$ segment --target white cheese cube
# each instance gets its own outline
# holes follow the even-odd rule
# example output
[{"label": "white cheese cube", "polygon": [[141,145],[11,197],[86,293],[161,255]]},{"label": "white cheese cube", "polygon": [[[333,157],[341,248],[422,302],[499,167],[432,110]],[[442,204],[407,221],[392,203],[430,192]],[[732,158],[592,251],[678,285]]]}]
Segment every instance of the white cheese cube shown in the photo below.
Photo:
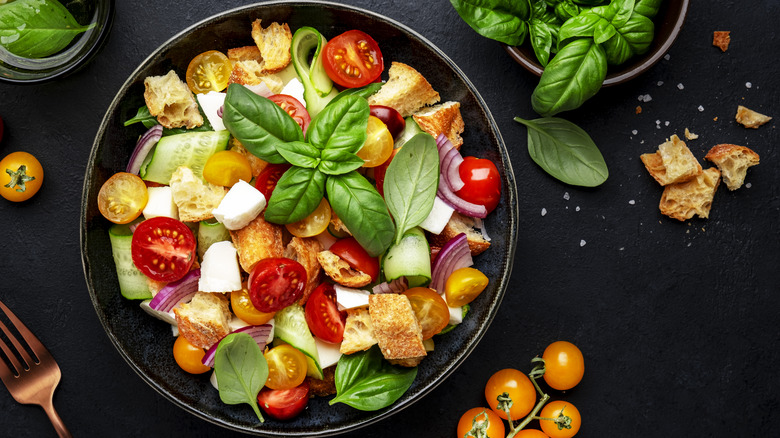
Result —
[{"label": "white cheese cube", "polygon": [[215,218],[229,230],[237,230],[243,228],[258,216],[266,206],[266,200],[264,195],[258,190],[247,182],[240,180],[228,192],[222,200],[217,208],[211,211]]},{"label": "white cheese cube", "polygon": [[293,78],[285,85],[280,94],[283,94],[291,96],[298,100],[305,108],[306,104],[304,97],[304,88],[302,84],[298,78]]},{"label": "white cheese cube", "polygon": [[173,312],[166,312],[160,311],[153,309],[149,306],[151,299],[141,301],[140,306],[143,310],[149,314],[154,317],[170,324],[175,327],[177,327],[177,323]]},{"label": "white cheese cube", "polygon": [[173,199],[171,187],[166,186],[164,187],[151,187],[147,188],[148,194],[148,201],[143,210],[143,215],[145,219],[149,219],[160,216],[172,218],[178,220],[179,218],[178,209]]},{"label": "white cheese cube", "polygon": [[452,207],[447,204],[437,196],[434,199],[433,207],[428,216],[419,226],[424,229],[434,234],[440,234],[449,221],[454,211]]},{"label": "white cheese cube", "polygon": [[461,323],[463,319],[463,311],[462,307],[448,307],[450,315],[449,325],[456,325]]},{"label": "white cheese cube", "polygon": [[336,299],[339,311],[350,309],[368,306],[368,298],[370,294],[368,291],[359,289],[348,288],[334,283],[334,289],[336,293]]},{"label": "white cheese cube", "polygon": [[342,354],[340,351],[340,343],[332,344],[315,337],[315,341],[318,353],[320,365],[323,369],[336,364],[339,360]]},{"label": "white cheese cube", "polygon": [[196,94],[197,99],[200,106],[206,116],[214,131],[220,131],[226,129],[221,117],[218,114],[219,109],[223,106],[227,93],[211,91],[204,94]]},{"label": "white cheese cube", "polygon": [[204,292],[231,292],[242,288],[241,276],[236,249],[232,242],[228,241],[221,241],[211,245],[204,255],[201,265],[201,274],[198,286],[198,290]]}]

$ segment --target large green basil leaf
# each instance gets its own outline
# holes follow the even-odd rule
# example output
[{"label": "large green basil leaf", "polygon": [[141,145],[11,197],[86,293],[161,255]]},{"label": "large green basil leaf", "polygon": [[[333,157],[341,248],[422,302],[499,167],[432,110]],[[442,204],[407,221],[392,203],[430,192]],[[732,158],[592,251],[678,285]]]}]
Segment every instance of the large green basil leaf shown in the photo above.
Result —
[{"label": "large green basil leaf", "polygon": [[558,118],[544,118],[532,120],[526,120],[516,117],[514,120],[528,127],[528,148],[531,158],[550,175],[565,183],[573,185],[592,187],[602,184],[608,178],[608,170],[603,157],[598,148],[587,133],[576,125],[566,120]]},{"label": "large green basil leaf", "polygon": [[383,199],[372,185],[359,173],[353,171],[345,174],[327,177],[326,190],[331,207],[346,226],[350,232],[372,257],[383,254],[393,241],[395,227]]},{"label": "large green basil leaf", "polygon": [[341,175],[358,169],[364,165],[365,161],[356,155],[347,151],[335,149],[326,149],[322,151],[321,160],[318,169],[322,172],[329,175]]},{"label": "large green basil leaf", "polygon": [[625,40],[632,50],[634,55],[640,55],[646,53],[649,49],[654,37],[654,24],[652,20],[640,14],[633,14],[629,20],[622,26],[616,28],[618,33],[615,37],[619,37]]},{"label": "large green basil leaf", "polygon": [[386,204],[395,221],[395,243],[398,244],[406,231],[418,225],[424,221],[431,211],[438,188],[440,172],[439,167],[439,155],[436,141],[429,133],[420,133],[411,138],[396,154],[387,169],[383,186]]},{"label": "large green basil leaf", "polygon": [[41,58],[53,55],[65,48],[79,34],[95,26],[95,23],[85,26],[80,25],[66,8],[56,0],[17,0],[0,6],[0,45],[17,56],[28,58]]},{"label": "large green basil leaf", "polygon": [[278,182],[269,200],[265,213],[265,219],[270,222],[280,224],[292,223],[303,219],[316,209],[324,195],[326,175],[316,169],[305,168],[293,166],[285,172]]},{"label": "large green basil leaf", "polygon": [[554,31],[552,25],[537,19],[533,19],[529,27],[530,42],[538,61],[542,67],[546,67],[555,44],[555,40]]},{"label": "large green basil leaf", "polygon": [[633,50],[626,39],[619,33],[616,33],[613,37],[606,41],[603,45],[607,59],[607,63],[610,65],[618,65],[622,64],[632,57],[634,54]]},{"label": "large green basil leaf", "polygon": [[576,109],[599,91],[606,76],[607,68],[606,56],[603,48],[596,44],[590,39],[579,39],[567,44],[550,62],[544,70],[539,82],[532,95],[532,107],[539,114],[545,117],[551,116],[563,111]]},{"label": "large green basil leaf", "polygon": [[656,16],[659,10],[663,0],[637,0],[635,6],[634,10],[635,12],[651,19]]},{"label": "large green basil leaf", "polygon": [[564,22],[561,26],[558,35],[558,48],[559,50],[566,46],[570,42],[575,39],[582,38],[592,38],[596,27],[603,18],[595,14],[587,13],[583,13]]},{"label": "large green basil leaf", "polygon": [[312,121],[307,130],[307,140],[314,146],[320,149],[338,149],[353,153],[357,152],[365,143],[367,126],[370,109],[366,99],[355,95],[349,95],[325,107]]},{"label": "large green basil leaf", "polygon": [[321,151],[317,148],[307,143],[295,141],[297,142],[281,143],[277,145],[277,150],[284,158],[287,162],[294,166],[309,168],[316,168],[320,163],[320,157]]},{"label": "large green basil leaf", "polygon": [[284,159],[277,150],[277,146],[282,143],[304,140],[301,128],[289,114],[270,100],[256,94],[239,84],[231,84],[228,89],[224,104],[223,119],[225,126],[235,138],[239,140],[251,153],[266,161],[273,163],[285,163]]},{"label": "large green basil leaf", "polygon": [[554,13],[558,19],[564,22],[567,20],[580,14],[580,7],[575,4],[570,0],[563,0],[556,4],[554,8]]},{"label": "large green basil leaf", "polygon": [[602,18],[597,24],[594,29],[593,38],[595,44],[601,44],[613,37],[617,32],[614,26],[609,22]]},{"label": "large green basil leaf", "polygon": [[636,0],[613,0],[608,6],[613,9],[615,15],[610,21],[612,25],[618,28],[626,24],[634,12]]},{"label": "large green basil leaf", "polygon": [[342,356],[339,360],[335,372],[336,397],[331,400],[328,404],[343,403],[363,411],[375,411],[389,406],[404,394],[412,384],[417,374],[417,368],[403,368],[394,366],[383,360],[381,351],[375,346],[367,351]]},{"label": "large green basil leaf", "polygon": [[531,8],[529,0],[449,0],[462,19],[480,35],[510,45],[517,46],[522,44],[527,33],[527,22],[531,16]]},{"label": "large green basil leaf", "polygon": [[250,405],[261,422],[265,421],[258,407],[257,396],[268,378],[268,365],[257,342],[249,335],[245,333],[234,333],[228,335],[219,342],[215,355],[214,364],[214,369],[219,389],[220,400],[224,403],[233,405],[235,404],[246,403]]}]

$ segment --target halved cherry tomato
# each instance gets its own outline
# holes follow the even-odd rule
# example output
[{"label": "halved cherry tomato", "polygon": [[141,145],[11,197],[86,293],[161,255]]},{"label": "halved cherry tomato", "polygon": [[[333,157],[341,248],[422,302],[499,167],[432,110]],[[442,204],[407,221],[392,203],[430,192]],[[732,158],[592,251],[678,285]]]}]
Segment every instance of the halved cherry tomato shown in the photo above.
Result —
[{"label": "halved cherry tomato", "polygon": [[[491,409],[478,407],[470,409],[463,414],[460,419],[457,426],[457,437],[460,438],[466,437],[469,432],[476,426],[480,426],[487,421],[486,434],[487,438],[505,438],[505,429],[503,420],[496,415]],[[478,434],[474,433],[468,436],[481,436]]]},{"label": "halved cherry tomato", "polygon": [[230,293],[231,308],[237,317],[248,324],[253,325],[261,325],[269,322],[273,317],[275,313],[273,312],[267,313],[257,310],[254,306],[250,298],[248,288],[244,287],[238,291],[234,291]]},{"label": "halved cherry tomato", "polygon": [[377,190],[382,197],[384,196],[383,186],[386,174],[387,169],[395,156],[400,149],[401,148],[393,150],[389,158],[383,163],[381,165],[374,168],[374,177],[376,184]]},{"label": "halved cherry tomato", "polygon": [[376,167],[384,163],[390,157],[393,152],[394,141],[390,132],[381,120],[373,116],[369,116],[366,141],[356,155],[365,161],[363,167]]},{"label": "halved cherry tomato", "polygon": [[513,403],[509,410],[513,421],[521,419],[530,413],[536,403],[537,397],[536,390],[528,376],[515,369],[504,369],[495,373],[491,376],[486,384],[485,391],[485,396],[488,403],[492,410],[502,418],[507,420],[507,415],[505,411],[498,409],[498,397],[504,393],[508,393]]},{"label": "halved cherry tomato", "polygon": [[352,88],[365,86],[376,80],[381,74],[384,68],[382,53],[376,41],[364,32],[357,30],[350,30],[331,39],[325,46],[323,50],[323,61],[325,70],[330,79],[343,87]]},{"label": "halved cherry tomato", "polygon": [[567,402],[556,400],[545,405],[538,416],[542,418],[558,419],[559,417],[569,417],[570,420],[559,423],[549,420],[540,420],[540,425],[543,432],[551,438],[570,438],[576,435],[581,426],[581,415],[575,406]]},{"label": "halved cherry tomato", "polygon": [[298,100],[292,96],[281,94],[269,96],[269,99],[275,103],[291,116],[299,125],[305,134],[309,125],[311,118],[304,105]]},{"label": "halved cherry tomato", "polygon": [[372,283],[377,280],[379,273],[379,263],[377,257],[371,257],[361,245],[356,241],[354,237],[349,237],[336,241],[328,250],[338,256],[348,263],[351,268],[362,272],[371,276]]},{"label": "halved cherry tomato", "polygon": [[402,133],[405,128],[405,120],[398,111],[391,107],[379,105],[370,105],[370,115],[378,118],[384,123],[394,139],[395,139]]},{"label": "halved cherry tomato", "polygon": [[287,230],[296,237],[310,237],[315,236],[325,231],[330,223],[332,213],[330,205],[327,200],[323,198],[317,208],[305,218],[299,221],[286,225]]},{"label": "halved cherry tomato", "polygon": [[310,387],[308,381],[305,381],[296,387],[291,389],[279,390],[274,390],[267,387],[263,388],[258,395],[258,402],[263,411],[272,417],[278,420],[287,420],[293,418],[302,412],[308,404]]},{"label": "halved cherry tomato", "polygon": [[290,164],[286,163],[280,164],[270,164],[266,166],[256,179],[255,183],[255,187],[264,195],[266,199],[270,199],[271,195],[279,180],[283,175],[291,166]]},{"label": "halved cherry tomato", "polygon": [[189,227],[180,221],[171,218],[159,216],[149,219],[140,223],[133,233],[131,248],[132,258],[135,265],[140,271],[155,281],[171,282],[182,278],[190,269],[196,258],[196,241],[192,232]]},{"label": "halved cherry tomato", "polygon": [[460,307],[469,303],[482,293],[488,284],[489,280],[482,272],[474,268],[468,267],[464,267],[456,270],[449,276],[445,284],[445,294],[448,305],[452,307]]},{"label": "halved cherry tomato", "polygon": [[225,54],[215,50],[209,50],[198,55],[190,61],[186,73],[186,81],[190,90],[194,93],[207,93],[211,91],[219,92],[223,90],[227,87],[232,69],[232,63]]},{"label": "halved cherry tomato", "polygon": [[297,261],[286,258],[268,258],[259,261],[253,268],[248,280],[250,297],[253,304],[259,311],[267,313],[278,311],[290,305],[301,297],[307,281],[307,274],[304,267]]},{"label": "halved cherry tomato", "polygon": [[0,193],[5,199],[15,202],[20,202],[29,199],[38,192],[42,184],[44,175],[43,169],[41,163],[32,154],[25,152],[13,152],[0,161]]},{"label": "halved cherry tomato", "polygon": [[145,183],[140,177],[134,174],[125,172],[119,172],[110,177],[102,186],[98,195],[98,207],[102,215],[111,222],[122,224],[128,223],[134,220],[140,216],[148,201],[148,191]]},{"label": "halved cherry tomato", "polygon": [[465,185],[462,189],[456,192],[458,196],[467,201],[476,204],[484,205],[489,213],[495,209],[499,202],[501,191],[501,180],[499,172],[494,163],[487,159],[482,159],[474,157],[465,157],[459,168],[459,174]]},{"label": "halved cherry tomato", "polygon": [[304,354],[294,347],[288,344],[281,344],[263,353],[268,365],[268,377],[265,386],[274,389],[291,389],[301,384],[305,379],[307,372],[307,361]]},{"label": "halved cherry tomato", "polygon": [[429,339],[440,332],[448,325],[450,317],[448,306],[443,298],[438,293],[431,289],[423,287],[416,287],[404,291],[403,294],[409,298],[412,308],[422,328],[422,334],[423,340]]},{"label": "halved cherry tomato", "polygon": [[252,167],[247,158],[243,155],[232,150],[225,150],[214,153],[206,162],[203,169],[203,178],[209,183],[230,188],[241,180],[248,182],[252,179]]},{"label": "halved cherry tomato", "polygon": [[572,388],[578,384],[582,379],[584,374],[584,360],[582,352],[572,343],[564,341],[556,341],[549,345],[545,350],[542,357],[545,364],[545,372],[543,376],[546,383],[551,387],[557,390],[567,390]]},{"label": "halved cherry tomato", "polygon": [[211,368],[203,364],[202,360],[205,354],[205,350],[192,344],[183,336],[178,336],[173,347],[173,355],[176,362],[181,369],[191,374],[202,374],[211,370]]},{"label": "halved cherry tomato", "polygon": [[328,283],[321,283],[312,293],[306,302],[305,309],[305,313],[307,324],[314,335],[319,338],[327,342],[334,343],[342,342],[346,320],[346,316],[345,312],[339,312],[336,300],[336,293],[332,285]]}]

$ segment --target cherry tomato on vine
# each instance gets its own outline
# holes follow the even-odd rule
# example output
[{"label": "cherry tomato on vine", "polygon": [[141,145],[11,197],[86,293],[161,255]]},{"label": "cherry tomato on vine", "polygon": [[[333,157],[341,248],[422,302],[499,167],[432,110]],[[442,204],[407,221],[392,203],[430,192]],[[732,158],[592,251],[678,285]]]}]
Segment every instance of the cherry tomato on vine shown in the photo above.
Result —
[{"label": "cherry tomato on vine", "polygon": [[560,425],[550,420],[540,420],[540,424],[543,432],[551,438],[570,438],[576,435],[580,428],[581,424],[581,415],[575,406],[568,402],[557,400],[544,405],[538,417],[555,419],[562,415],[570,418],[570,423],[566,426]]},{"label": "cherry tomato on vine", "polygon": [[514,369],[503,369],[493,374],[489,379],[485,387],[485,397],[490,407],[503,419],[507,419],[507,415],[505,411],[498,409],[498,397],[505,392],[508,393],[513,402],[509,411],[513,421],[521,419],[530,413],[537,401],[537,392],[529,377],[518,370]]},{"label": "cherry tomato on vine", "polygon": [[478,407],[470,409],[463,414],[460,419],[457,426],[457,438],[463,438],[475,426],[474,423],[476,420],[477,425],[487,422],[486,434],[487,438],[505,438],[505,429],[503,420],[499,417],[491,409]]},{"label": "cherry tomato on vine", "polygon": [[402,133],[405,128],[405,120],[397,110],[391,107],[380,105],[370,105],[370,115],[371,115],[379,119],[384,123],[394,139],[395,139]]},{"label": "cherry tomato on vine", "polygon": [[269,322],[273,317],[276,312],[261,312],[255,308],[250,298],[248,289],[245,287],[238,291],[234,291],[230,293],[231,308],[237,317],[248,324],[253,325],[261,325]]},{"label": "cherry tomato on vine", "polygon": [[346,316],[345,312],[339,312],[336,300],[336,292],[332,285],[328,283],[322,283],[312,292],[305,305],[305,315],[307,323],[310,329],[315,336],[327,342],[336,343],[341,342],[343,338],[346,320]]},{"label": "cherry tomato on vine", "polygon": [[381,165],[392,155],[394,143],[392,135],[383,122],[375,116],[369,116],[367,127],[367,132],[366,141],[356,155],[365,161],[363,167],[376,167]]},{"label": "cherry tomato on vine", "polygon": [[557,341],[549,345],[545,350],[542,357],[545,364],[545,372],[543,377],[546,383],[552,388],[559,390],[567,390],[573,388],[582,380],[584,373],[584,359],[581,351],[574,344],[564,341]]},{"label": "cherry tomato on vine", "polygon": [[307,361],[304,354],[294,347],[288,344],[281,344],[263,353],[268,365],[268,377],[265,386],[272,389],[292,389],[303,383],[307,372]]},{"label": "cherry tomato on vine", "polygon": [[245,156],[232,150],[224,150],[214,153],[206,162],[203,169],[203,178],[209,183],[230,188],[241,180],[249,182],[253,176],[251,164]]},{"label": "cherry tomato on vine", "polygon": [[330,223],[332,212],[330,205],[324,197],[315,210],[302,220],[295,222],[286,225],[287,230],[294,236],[303,238],[315,236],[325,231]]},{"label": "cherry tomato on vine", "polygon": [[[43,182],[44,174],[42,166],[38,160],[33,155],[26,152],[13,152],[0,161],[0,195],[9,201],[18,202],[24,201],[29,199],[38,192]],[[0,119],[0,135],[2,132],[2,122]]]},{"label": "cherry tomato on vine", "polygon": [[465,185],[456,194],[463,199],[474,204],[484,205],[489,213],[495,209],[499,202],[501,193],[501,180],[499,172],[494,163],[490,160],[467,156],[461,164],[459,168],[459,174]]},{"label": "cherry tomato on vine", "polygon": [[440,332],[448,325],[450,317],[448,306],[444,299],[436,292],[432,289],[424,287],[415,287],[402,292],[409,300],[416,317],[422,329],[422,334],[423,340],[429,339]]},{"label": "cherry tomato on vine", "polygon": [[371,281],[374,282],[377,280],[379,273],[379,263],[377,257],[371,257],[362,246],[358,243],[354,237],[350,237],[337,240],[328,250],[338,256],[348,263],[351,268],[362,272],[371,276]]},{"label": "cherry tomato on vine", "polygon": [[287,420],[293,418],[303,411],[308,403],[310,387],[308,382],[304,380],[301,384],[291,389],[275,390],[265,387],[258,393],[258,402],[260,407],[270,416],[278,420]]},{"label": "cherry tomato on vine", "polygon": [[350,30],[329,40],[323,50],[323,62],[326,73],[335,83],[348,88],[362,87],[375,81],[381,74],[384,68],[382,53],[376,41],[364,32],[357,30]]},{"label": "cherry tomato on vine", "polygon": [[196,240],[190,228],[180,221],[171,218],[160,216],[143,221],[138,225],[133,234],[131,245],[132,260],[138,269],[153,280],[169,282],[181,279],[190,269],[196,258]]},{"label": "cherry tomato on vine", "polygon": [[448,305],[452,307],[460,307],[469,303],[481,294],[487,286],[489,281],[488,277],[480,271],[474,268],[468,267],[464,267],[456,270],[449,276],[445,284],[445,294]]},{"label": "cherry tomato on vine", "polygon": [[523,429],[516,434],[514,438],[550,438],[546,434],[539,430],[535,429]]},{"label": "cherry tomato on vine", "polygon": [[191,374],[202,374],[212,369],[208,366],[203,364],[202,360],[205,354],[205,350],[190,343],[185,337],[180,335],[176,340],[173,347],[173,355],[176,362],[181,369]]},{"label": "cherry tomato on vine", "polygon": [[279,180],[283,175],[291,166],[290,164],[286,163],[280,164],[269,164],[263,169],[256,179],[255,183],[255,187],[264,195],[266,199],[270,199],[271,195]]},{"label": "cherry tomato on vine", "polygon": [[232,63],[225,54],[215,50],[212,50],[201,53],[191,60],[186,71],[186,81],[190,90],[194,93],[207,93],[211,91],[219,92],[225,89],[228,85],[232,68]]},{"label": "cherry tomato on vine", "polygon": [[275,312],[290,305],[301,297],[307,281],[307,274],[304,267],[297,261],[286,258],[269,258],[258,261],[252,269],[248,280],[249,290],[249,295],[254,306],[258,310],[265,313]]},{"label": "cherry tomato on vine", "polygon": [[308,126],[311,121],[311,118],[304,105],[299,101],[295,97],[283,94],[269,96],[269,99],[275,103],[292,117],[299,125],[304,133],[306,133]]}]

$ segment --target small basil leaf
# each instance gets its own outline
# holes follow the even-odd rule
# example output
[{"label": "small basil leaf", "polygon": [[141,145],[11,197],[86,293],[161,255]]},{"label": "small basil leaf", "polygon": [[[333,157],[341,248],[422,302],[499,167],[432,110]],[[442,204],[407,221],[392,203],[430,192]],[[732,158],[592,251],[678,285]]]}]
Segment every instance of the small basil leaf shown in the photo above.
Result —
[{"label": "small basil leaf", "polygon": [[550,25],[540,20],[535,19],[530,23],[529,30],[530,41],[537,59],[542,67],[546,67],[549,60],[554,43],[554,39],[552,29]]},{"label": "small basil leaf", "polygon": [[288,143],[281,143],[277,145],[277,150],[287,162],[295,166],[307,168],[316,168],[320,162],[320,150],[304,142],[290,142]]},{"label": "small basil leaf", "polygon": [[652,20],[640,14],[635,14],[622,26],[617,28],[617,31],[631,48],[635,55],[640,55],[646,53],[649,49],[654,37],[654,24]]},{"label": "small basil leaf", "polygon": [[449,0],[461,18],[480,35],[506,44],[516,46],[522,44],[527,34],[527,22],[531,15],[531,7],[528,0]]},{"label": "small basil leaf", "polygon": [[615,11],[615,16],[611,19],[611,24],[617,28],[622,26],[627,23],[634,11],[636,0],[612,0],[609,6]]},{"label": "small basil leaf", "polygon": [[258,407],[257,396],[268,378],[268,366],[260,348],[254,339],[246,333],[234,333],[228,335],[219,342],[214,359],[214,369],[219,389],[220,400],[227,404],[235,404],[246,403],[250,405],[261,422],[265,421]]},{"label": "small basil leaf", "polygon": [[329,105],[334,104],[332,103],[337,102],[347,96],[353,95],[361,97],[366,99],[377,92],[381,88],[383,84],[378,82],[376,83],[372,83],[363,87],[357,88],[349,88],[342,91],[337,94],[328,104]]},{"label": "small basil leaf", "polygon": [[136,123],[142,123],[147,129],[159,123],[156,118],[150,114],[148,107],[145,105],[140,107],[134,117],[124,122],[124,126],[129,126]]},{"label": "small basil leaf", "polygon": [[593,37],[593,33],[595,28],[601,19],[601,17],[597,15],[589,13],[583,13],[564,22],[559,31],[558,38],[558,49],[560,50],[572,40],[579,38],[586,38]]},{"label": "small basil leaf", "polygon": [[664,0],[637,0],[635,6],[634,11],[648,18],[654,18],[657,14],[663,1]]},{"label": "small basil leaf", "polygon": [[580,10],[579,6],[575,5],[571,0],[565,0],[556,4],[554,10],[555,15],[563,22],[567,20],[580,14]]},{"label": "small basil leaf", "polygon": [[297,167],[293,166],[285,172],[278,182],[269,200],[265,213],[265,219],[270,222],[280,224],[289,224],[303,219],[311,213],[319,204],[324,194],[326,175],[316,169]]},{"label": "small basil leaf", "polygon": [[607,59],[607,63],[610,65],[619,65],[625,62],[633,56],[634,52],[628,42],[620,33],[616,33],[612,38],[604,42],[603,46]]},{"label": "small basil leaf", "polygon": [[595,44],[601,44],[613,37],[617,32],[614,26],[609,22],[601,18],[594,29],[593,37]]},{"label": "small basil leaf", "polygon": [[0,45],[10,52],[18,56],[26,58],[41,58],[53,55],[65,48],[79,34],[94,27],[96,23],[85,26],[81,26],[64,6],[55,0],[17,0],[0,6]]},{"label": "small basil leaf", "polygon": [[322,151],[322,160],[319,165],[318,169],[322,172],[329,175],[341,175],[358,169],[364,165],[365,161],[356,155],[352,153],[336,149],[326,149]]},{"label": "small basil leaf", "polygon": [[366,99],[353,95],[343,97],[337,102],[327,106],[313,119],[307,130],[307,140],[314,146],[320,149],[340,149],[353,153],[357,152],[365,143],[367,126],[370,109]]}]

